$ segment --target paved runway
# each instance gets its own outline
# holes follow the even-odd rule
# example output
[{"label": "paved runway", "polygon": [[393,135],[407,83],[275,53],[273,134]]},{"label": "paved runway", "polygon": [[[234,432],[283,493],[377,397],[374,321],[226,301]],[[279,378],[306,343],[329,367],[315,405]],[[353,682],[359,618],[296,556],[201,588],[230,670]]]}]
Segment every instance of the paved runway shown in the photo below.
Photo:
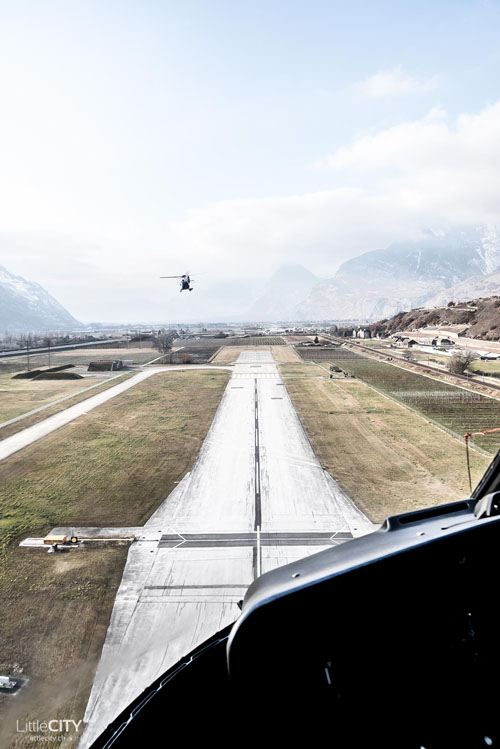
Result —
[{"label": "paved runway", "polygon": [[116,599],[100,663],[84,719],[87,726],[79,747],[88,747],[104,728],[124,707],[158,676],[196,646],[238,617],[237,602],[243,598],[249,584],[263,572],[373,530],[372,524],[361,514],[320,466],[295,411],[270,352],[254,351],[241,353],[193,469],[153,515],[144,528],[144,539],[133,542]]}]

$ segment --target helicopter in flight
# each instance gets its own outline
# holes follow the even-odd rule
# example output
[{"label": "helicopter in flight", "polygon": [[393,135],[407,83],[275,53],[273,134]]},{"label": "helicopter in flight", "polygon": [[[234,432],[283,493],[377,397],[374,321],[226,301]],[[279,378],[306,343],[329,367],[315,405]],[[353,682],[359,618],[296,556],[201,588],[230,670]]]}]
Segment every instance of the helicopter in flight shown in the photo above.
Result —
[{"label": "helicopter in flight", "polygon": [[189,273],[181,275],[159,277],[165,279],[177,278],[181,279],[180,284],[180,292],[188,290],[192,292],[193,288],[191,285],[192,281],[190,277]]}]

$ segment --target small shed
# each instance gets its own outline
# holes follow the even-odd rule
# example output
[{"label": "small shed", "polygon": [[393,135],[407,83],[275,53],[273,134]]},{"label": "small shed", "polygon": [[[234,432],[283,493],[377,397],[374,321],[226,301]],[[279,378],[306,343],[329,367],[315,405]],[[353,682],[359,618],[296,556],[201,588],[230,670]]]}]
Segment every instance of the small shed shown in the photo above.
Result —
[{"label": "small shed", "polygon": [[88,371],[115,371],[123,369],[123,360],[97,360],[89,363]]},{"label": "small shed", "polygon": [[66,543],[68,539],[66,535],[52,534],[48,534],[44,539],[44,544],[52,545],[57,544],[62,544]]}]

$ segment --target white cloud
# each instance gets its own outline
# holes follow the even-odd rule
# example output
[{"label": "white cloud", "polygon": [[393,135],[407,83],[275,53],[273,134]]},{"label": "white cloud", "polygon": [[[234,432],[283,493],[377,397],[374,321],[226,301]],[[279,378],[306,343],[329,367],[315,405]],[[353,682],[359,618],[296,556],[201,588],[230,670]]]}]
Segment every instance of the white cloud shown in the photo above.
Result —
[{"label": "white cloud", "polygon": [[437,84],[437,78],[435,77],[425,80],[413,77],[404,72],[402,66],[398,66],[392,70],[380,71],[369,77],[363,81],[354,85],[354,89],[357,94],[369,98],[380,98],[384,97],[428,92],[436,88]]},{"label": "white cloud", "polygon": [[203,267],[214,267],[223,277],[268,271],[283,262],[300,262],[318,273],[333,273],[340,262],[358,253],[385,245],[395,240],[417,235],[425,227],[449,227],[457,224],[498,223],[500,212],[500,102],[474,115],[463,114],[453,123],[448,123],[443,112],[434,109],[423,119],[388,128],[372,136],[360,138],[329,156],[326,161],[339,185],[334,189],[300,195],[220,201],[207,205],[171,227],[181,247]]},{"label": "white cloud", "polygon": [[366,178],[368,173],[380,173],[377,190],[393,197],[395,210],[400,211],[410,206],[425,219],[430,215],[444,221],[469,222],[492,220],[500,211],[500,101],[475,115],[463,114],[452,124],[433,116],[387,129],[373,136],[358,139],[351,146],[340,149],[327,159],[328,166],[335,170],[347,170],[351,176],[355,173]]},{"label": "white cloud", "polygon": [[[158,276],[188,270],[196,276],[197,289],[214,288],[213,297],[224,299],[231,278],[266,278],[282,263],[301,263],[319,275],[332,275],[341,262],[363,252],[385,246],[394,241],[417,236],[424,228],[445,229],[458,224],[500,223],[500,102],[475,114],[464,114],[451,122],[442,111],[433,110],[422,119],[387,128],[367,137],[359,138],[323,159],[331,177],[331,189],[306,193],[210,202],[188,214],[186,218],[164,227],[164,241],[146,243],[135,237],[105,236],[95,240],[67,236],[17,237],[12,233],[0,237],[0,262],[10,270],[45,285],[79,319],[162,319],[173,303],[188,302],[178,292],[177,283],[160,280]],[[210,301],[201,317],[210,318],[214,307]]]}]

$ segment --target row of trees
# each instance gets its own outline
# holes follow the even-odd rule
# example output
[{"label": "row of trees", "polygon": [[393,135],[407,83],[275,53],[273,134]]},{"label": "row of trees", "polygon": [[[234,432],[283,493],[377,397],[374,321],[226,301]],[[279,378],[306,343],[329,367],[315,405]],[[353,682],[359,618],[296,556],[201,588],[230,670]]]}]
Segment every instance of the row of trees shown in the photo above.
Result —
[{"label": "row of trees", "polygon": [[16,348],[27,348],[32,349],[44,347],[50,347],[59,345],[85,343],[102,340],[102,338],[95,338],[94,336],[86,334],[82,335],[73,335],[58,333],[48,333],[44,334],[28,333],[21,333],[17,335],[13,335],[6,331],[0,338],[0,342],[3,347]]}]

